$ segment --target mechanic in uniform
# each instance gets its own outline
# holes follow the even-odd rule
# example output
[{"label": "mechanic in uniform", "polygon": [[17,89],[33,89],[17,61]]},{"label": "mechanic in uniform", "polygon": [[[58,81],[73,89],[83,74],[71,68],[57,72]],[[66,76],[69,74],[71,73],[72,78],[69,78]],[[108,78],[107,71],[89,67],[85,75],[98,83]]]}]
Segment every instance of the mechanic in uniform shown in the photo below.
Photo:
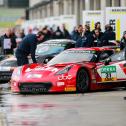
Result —
[{"label": "mechanic in uniform", "polygon": [[18,66],[21,66],[29,63],[28,58],[28,57],[30,54],[33,62],[34,63],[36,63],[35,55],[35,51],[37,46],[37,42],[41,41],[43,38],[43,34],[42,32],[38,32],[38,34],[34,35],[36,34],[29,34],[23,38],[23,39],[17,48],[16,52],[15,56],[16,54],[17,62]]}]

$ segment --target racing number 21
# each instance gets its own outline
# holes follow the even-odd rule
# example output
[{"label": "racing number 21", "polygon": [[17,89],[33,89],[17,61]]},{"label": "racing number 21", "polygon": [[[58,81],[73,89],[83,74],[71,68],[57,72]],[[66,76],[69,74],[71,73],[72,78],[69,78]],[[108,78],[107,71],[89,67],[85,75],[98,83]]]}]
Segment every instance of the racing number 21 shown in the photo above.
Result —
[{"label": "racing number 21", "polygon": [[113,80],[113,76],[112,78],[111,73],[104,73],[106,74],[105,81],[112,81]]},{"label": "racing number 21", "polygon": [[103,82],[108,81],[113,81],[117,79],[116,72],[116,66],[105,66],[101,68],[101,72],[102,80]]}]

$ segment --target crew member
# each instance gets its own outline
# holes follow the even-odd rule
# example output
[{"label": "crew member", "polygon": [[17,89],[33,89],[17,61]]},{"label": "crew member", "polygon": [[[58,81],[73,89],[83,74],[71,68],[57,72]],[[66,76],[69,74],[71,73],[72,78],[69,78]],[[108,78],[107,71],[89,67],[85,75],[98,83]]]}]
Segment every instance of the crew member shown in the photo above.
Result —
[{"label": "crew member", "polygon": [[43,34],[42,32],[38,32],[38,33],[37,35],[33,34],[29,34],[25,37],[24,37],[22,41],[17,48],[16,53],[17,62],[18,66],[21,66],[29,63],[28,61],[28,57],[30,53],[33,63],[36,63],[35,55],[35,51],[37,46],[37,42],[42,40],[43,38]]}]

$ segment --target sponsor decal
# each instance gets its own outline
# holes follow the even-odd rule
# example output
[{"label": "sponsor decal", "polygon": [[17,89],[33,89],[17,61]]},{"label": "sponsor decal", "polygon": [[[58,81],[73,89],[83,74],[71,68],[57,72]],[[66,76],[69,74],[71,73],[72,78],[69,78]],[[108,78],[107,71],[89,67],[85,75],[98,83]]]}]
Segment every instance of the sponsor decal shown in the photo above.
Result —
[{"label": "sponsor decal", "polygon": [[62,76],[58,76],[58,80],[68,80],[72,79],[72,75],[66,75],[68,76],[60,75]]},{"label": "sponsor decal", "polygon": [[76,91],[76,87],[67,87],[66,86],[65,91]]},{"label": "sponsor decal", "polygon": [[59,70],[57,68],[47,67],[37,67],[33,69],[29,68],[26,69],[25,72],[31,72],[32,70],[35,71],[46,71],[57,72]]},{"label": "sponsor decal", "polygon": [[64,86],[66,84],[63,82],[57,82],[57,86]]},{"label": "sponsor decal", "polygon": [[42,87],[36,87],[38,88],[32,87],[33,88],[29,87],[22,87],[21,90],[23,92],[47,92],[47,89]]},{"label": "sponsor decal", "polygon": [[41,78],[43,76],[40,74],[31,74],[27,75],[28,80],[30,78]]},{"label": "sponsor decal", "polygon": [[101,68],[101,70],[102,82],[113,81],[117,80],[116,66],[105,66]]},{"label": "sponsor decal", "polygon": [[97,52],[93,50],[69,50],[65,52],[68,53],[88,53],[95,54]]},{"label": "sponsor decal", "polygon": [[43,45],[50,46],[54,46],[58,47],[56,46],[61,47],[65,47],[66,45],[67,44],[62,44],[58,43],[60,44],[56,43],[47,43],[49,44],[45,44]]}]

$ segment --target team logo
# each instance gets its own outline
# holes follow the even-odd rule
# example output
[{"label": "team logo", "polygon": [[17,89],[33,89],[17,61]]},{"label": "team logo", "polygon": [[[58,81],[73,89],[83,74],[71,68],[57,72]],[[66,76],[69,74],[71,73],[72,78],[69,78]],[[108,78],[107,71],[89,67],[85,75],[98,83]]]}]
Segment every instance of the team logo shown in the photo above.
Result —
[{"label": "team logo", "polygon": [[62,75],[58,77],[58,80],[68,80],[72,79],[72,75],[68,75],[66,76]]}]

